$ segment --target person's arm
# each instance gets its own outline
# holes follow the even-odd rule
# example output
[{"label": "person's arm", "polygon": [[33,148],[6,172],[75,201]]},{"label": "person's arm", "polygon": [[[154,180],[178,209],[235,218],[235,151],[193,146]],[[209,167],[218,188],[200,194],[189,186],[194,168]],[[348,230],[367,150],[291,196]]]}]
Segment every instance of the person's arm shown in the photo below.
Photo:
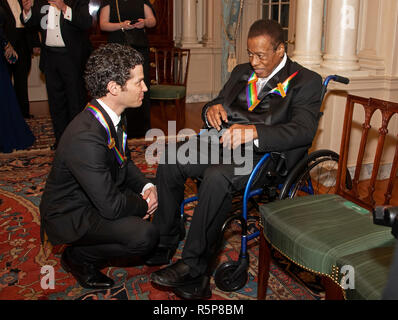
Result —
[{"label": "person's arm", "polygon": [[27,30],[29,47],[32,54],[35,55],[39,55],[40,53],[41,44],[38,30],[35,28],[28,28]]},{"label": "person's arm", "polygon": [[20,17],[20,22],[26,26],[35,26],[39,23],[37,11],[38,5],[34,6],[33,1],[34,0],[22,0],[22,11]]},{"label": "person's arm", "polygon": [[105,140],[103,136],[90,130],[80,131],[74,139],[74,143],[69,145],[69,149],[65,154],[65,163],[70,170],[72,174],[90,200],[98,210],[102,217],[111,220],[130,215],[133,212],[148,212],[148,205],[146,201],[142,199],[141,195],[136,193],[121,193],[112,178],[111,172],[108,166],[109,160],[108,148]]},{"label": "person's arm", "polygon": [[117,22],[116,23],[110,22],[110,5],[106,5],[100,9],[99,25],[101,30],[104,31],[111,32],[121,30],[127,30],[135,28],[129,23],[132,21],[128,20],[122,21],[121,23]]},{"label": "person's arm", "polygon": [[145,19],[141,18],[137,20],[139,21],[132,25],[134,29],[135,28],[141,29],[145,27],[147,28],[151,28],[156,26],[156,19],[153,12],[151,7],[145,4],[144,5],[144,11]]},{"label": "person's arm", "polygon": [[55,5],[58,9],[62,11],[65,21],[78,29],[83,30],[88,30],[92,25],[92,17],[89,12],[89,0],[78,0],[73,2],[72,7],[66,5],[63,0],[50,0],[49,3],[51,5]]},{"label": "person's arm", "polygon": [[207,125],[208,129],[209,128],[213,127],[220,131],[221,120],[228,122],[228,118],[223,106],[226,97],[229,93],[231,88],[239,77],[239,74],[243,71],[242,65],[237,65],[233,70],[228,80],[223,87],[216,98],[206,104],[202,109],[202,114],[201,114],[203,122]]}]

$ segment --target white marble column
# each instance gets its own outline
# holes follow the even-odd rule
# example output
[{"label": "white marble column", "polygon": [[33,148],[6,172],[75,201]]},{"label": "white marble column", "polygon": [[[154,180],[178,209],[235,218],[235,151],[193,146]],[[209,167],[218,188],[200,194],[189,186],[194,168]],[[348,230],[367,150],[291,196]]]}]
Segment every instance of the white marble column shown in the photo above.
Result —
[{"label": "white marble column", "polygon": [[181,46],[182,28],[182,0],[174,0],[174,12],[173,16],[174,20],[174,38],[175,44],[178,48],[179,47]]},{"label": "white marble column", "polygon": [[182,36],[181,43],[182,47],[190,48],[203,46],[198,42],[197,27],[197,7],[196,0],[182,0],[182,22],[183,20],[182,27]]},{"label": "white marble column", "polygon": [[356,52],[357,48],[358,25],[359,15],[359,0],[329,0],[328,2],[327,9],[325,47],[325,53],[323,57],[324,61],[321,65],[322,68],[345,71],[350,71],[359,70],[360,66],[358,62],[358,57]]},{"label": "white marble column", "polygon": [[204,4],[203,25],[203,33],[202,42],[206,47],[210,47],[214,45],[214,11],[213,0],[204,0]]},{"label": "white marble column", "polygon": [[305,66],[312,67],[319,67],[322,61],[322,54],[321,50],[324,7],[324,0],[297,0],[296,8],[296,26],[295,49],[292,55],[292,59]]}]

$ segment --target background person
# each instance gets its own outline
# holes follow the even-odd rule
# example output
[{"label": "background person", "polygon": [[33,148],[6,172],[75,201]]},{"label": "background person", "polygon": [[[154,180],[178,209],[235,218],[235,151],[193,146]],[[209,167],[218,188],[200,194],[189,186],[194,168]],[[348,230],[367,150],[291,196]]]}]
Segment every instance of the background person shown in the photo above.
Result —
[{"label": "background person", "polygon": [[[145,29],[155,27],[156,21],[153,8],[149,0],[136,0],[132,1],[116,0],[104,0],[100,13],[99,23],[101,30],[108,32],[108,42],[115,43],[126,44],[124,32],[131,34],[134,41],[128,44],[141,53],[144,58],[144,73],[146,86],[150,91],[149,58],[149,44]],[[147,131],[151,128],[150,117],[150,99],[148,90],[145,95],[142,107],[137,109],[130,109],[126,110],[127,121],[129,125],[128,134],[128,138],[139,137],[144,137]]]},{"label": "background person", "polygon": [[32,118],[29,109],[28,86],[28,78],[31,67],[32,55],[33,53],[37,55],[40,53],[40,41],[37,29],[26,29],[19,19],[22,11],[22,3],[18,0],[0,0],[0,6],[4,11],[5,20],[4,27],[4,31],[7,38],[14,48],[18,55],[18,60],[14,63],[8,65],[9,72],[12,79],[19,105],[24,118]]},{"label": "background person", "polygon": [[68,124],[84,107],[87,101],[87,94],[84,87],[83,73],[85,64],[91,51],[91,46],[87,32],[92,25],[92,17],[89,12],[89,0],[45,0],[34,1],[34,6],[32,0],[23,0],[23,13],[20,18],[28,28],[40,28],[42,39],[42,43],[40,59],[40,69],[45,74],[50,113],[54,129],[55,143],[51,149],[56,148],[63,132]]},{"label": "background person", "polygon": [[1,94],[0,113],[0,152],[9,153],[15,150],[25,149],[33,145],[35,138],[25,121],[21,113],[15,93],[7,69],[7,64],[16,62],[19,57],[11,44],[5,36],[3,30],[4,22],[5,22],[3,9],[0,7],[0,90]]}]

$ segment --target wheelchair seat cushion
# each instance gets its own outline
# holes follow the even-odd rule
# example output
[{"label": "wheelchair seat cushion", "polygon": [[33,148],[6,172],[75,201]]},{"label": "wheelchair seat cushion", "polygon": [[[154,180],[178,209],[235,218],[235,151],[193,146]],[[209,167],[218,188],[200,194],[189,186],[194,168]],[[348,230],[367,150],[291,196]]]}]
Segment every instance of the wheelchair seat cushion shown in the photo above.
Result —
[{"label": "wheelchair seat cushion", "polygon": [[150,92],[150,99],[171,100],[180,99],[186,96],[186,87],[184,86],[170,85],[151,85]]},{"label": "wheelchair seat cushion", "polygon": [[[373,248],[338,258],[337,265],[339,271],[345,266],[352,266],[351,283],[348,282],[345,292],[346,298],[350,300],[378,300],[382,298],[383,291],[386,286],[394,254],[394,246],[389,247]],[[340,273],[339,282],[341,281],[342,272]],[[347,277],[351,274],[349,270]]]},{"label": "wheelchair seat cushion", "polygon": [[378,247],[388,247],[394,245],[394,239],[389,228],[373,224],[372,217],[369,211],[337,195],[324,195],[306,196],[274,202],[260,206],[261,222],[264,229],[264,236],[275,248],[292,261],[308,270],[318,273],[327,275],[336,281],[335,272],[338,260],[342,257],[362,251]]}]

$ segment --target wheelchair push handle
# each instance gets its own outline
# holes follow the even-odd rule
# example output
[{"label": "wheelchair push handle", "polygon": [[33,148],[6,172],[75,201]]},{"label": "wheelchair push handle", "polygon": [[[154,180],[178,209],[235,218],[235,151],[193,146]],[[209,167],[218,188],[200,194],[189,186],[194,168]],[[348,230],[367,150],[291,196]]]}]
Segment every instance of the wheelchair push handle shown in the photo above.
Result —
[{"label": "wheelchair push handle", "polygon": [[327,85],[328,87],[329,82],[333,80],[333,81],[345,84],[349,84],[350,80],[348,78],[337,75],[330,75],[326,77],[323,83],[321,94],[321,102],[322,102],[327,90]]},{"label": "wheelchair push handle", "polygon": [[348,78],[336,75],[332,76],[334,77],[334,81],[339,82],[345,84],[349,84],[350,80]]},{"label": "wheelchair push handle", "polygon": [[345,84],[349,84],[350,80],[348,78],[337,75],[330,75],[325,79],[324,84],[325,85],[326,83],[326,87],[330,80],[334,80],[333,81]]}]

